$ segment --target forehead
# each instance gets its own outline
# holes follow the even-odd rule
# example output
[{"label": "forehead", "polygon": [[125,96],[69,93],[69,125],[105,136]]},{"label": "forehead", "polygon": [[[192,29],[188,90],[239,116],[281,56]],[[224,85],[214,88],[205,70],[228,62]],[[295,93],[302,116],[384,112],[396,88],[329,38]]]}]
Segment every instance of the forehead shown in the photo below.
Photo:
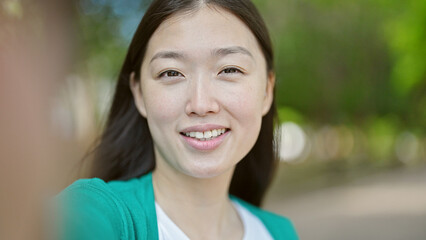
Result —
[{"label": "forehead", "polygon": [[222,8],[214,6],[204,6],[194,11],[177,13],[163,22],[153,34],[148,44],[146,55],[151,57],[156,51],[167,50],[179,50],[194,54],[199,53],[206,53],[214,49],[232,46],[240,46],[246,48],[256,57],[262,57],[260,48],[255,37],[246,24],[233,14]]}]

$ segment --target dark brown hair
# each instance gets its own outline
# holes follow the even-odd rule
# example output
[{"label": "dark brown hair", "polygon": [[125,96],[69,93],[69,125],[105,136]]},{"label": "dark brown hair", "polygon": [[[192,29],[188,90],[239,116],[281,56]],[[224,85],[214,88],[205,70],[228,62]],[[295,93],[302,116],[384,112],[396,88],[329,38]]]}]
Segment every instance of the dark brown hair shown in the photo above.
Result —
[{"label": "dark brown hair", "polygon": [[[267,72],[273,72],[273,54],[271,41],[266,27],[259,13],[250,0],[154,0],[146,12],[139,25],[133,38],[119,76],[113,100],[104,131],[100,138],[98,146],[94,149],[95,157],[92,169],[92,176],[101,178],[106,181],[115,180],[125,180],[143,175],[153,170],[155,166],[155,160],[152,137],[149,130],[147,121],[137,110],[129,84],[130,75],[133,71],[137,80],[140,76],[140,68],[144,57],[148,42],[159,25],[173,14],[195,10],[204,4],[225,9],[238,17],[249,27],[259,43],[267,64]],[[250,151],[237,165],[230,186],[229,193],[255,205],[259,206],[267,188],[271,181],[277,162],[276,142],[274,138],[274,126],[276,122],[276,109],[274,100],[269,111],[263,118],[259,136],[254,146]]]}]

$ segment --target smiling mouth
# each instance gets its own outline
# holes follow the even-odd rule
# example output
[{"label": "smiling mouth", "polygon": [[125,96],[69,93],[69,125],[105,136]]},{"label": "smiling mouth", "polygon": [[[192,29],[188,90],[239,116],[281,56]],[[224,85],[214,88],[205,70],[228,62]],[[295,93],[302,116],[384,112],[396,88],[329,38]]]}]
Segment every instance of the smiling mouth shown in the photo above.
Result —
[{"label": "smiling mouth", "polygon": [[228,128],[221,128],[219,129],[215,129],[208,131],[200,132],[194,131],[196,132],[180,132],[181,135],[188,137],[193,138],[200,141],[208,141],[216,138],[229,131],[231,130]]}]

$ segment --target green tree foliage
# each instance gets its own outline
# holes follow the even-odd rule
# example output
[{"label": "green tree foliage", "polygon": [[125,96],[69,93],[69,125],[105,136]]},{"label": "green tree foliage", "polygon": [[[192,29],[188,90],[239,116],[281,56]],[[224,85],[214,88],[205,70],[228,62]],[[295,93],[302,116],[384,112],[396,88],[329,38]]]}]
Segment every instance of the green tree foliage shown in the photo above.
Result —
[{"label": "green tree foliage", "polygon": [[367,0],[351,1],[327,0],[284,0],[278,1],[270,0],[260,5],[274,39],[276,54],[276,65],[278,80],[278,103],[280,107],[292,108],[313,122],[322,123],[365,123],[372,116],[396,115],[406,124],[415,126],[426,123],[414,116],[425,116],[426,70],[426,2],[420,0],[398,1]]},{"label": "green tree foliage", "polygon": [[406,96],[413,92],[416,87],[422,87],[422,82],[426,81],[426,2],[417,0],[408,0],[396,5],[398,13],[388,20],[386,26],[386,34],[388,41],[394,64],[391,74],[391,79],[396,92],[401,96]]}]

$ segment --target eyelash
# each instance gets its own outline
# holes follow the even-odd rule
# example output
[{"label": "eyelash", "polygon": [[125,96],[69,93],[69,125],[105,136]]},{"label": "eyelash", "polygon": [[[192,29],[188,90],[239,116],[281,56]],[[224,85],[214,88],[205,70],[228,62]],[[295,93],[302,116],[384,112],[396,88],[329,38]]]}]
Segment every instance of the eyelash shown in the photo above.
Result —
[{"label": "eyelash", "polygon": [[[162,72],[157,76],[160,77],[180,77],[182,76],[183,78],[183,74],[175,70],[168,70],[163,72]],[[179,75],[176,76],[167,76],[168,73],[175,73]]]},{"label": "eyelash", "polygon": [[[243,71],[237,68],[233,67],[230,67],[223,69],[219,74],[223,72],[223,73],[227,74],[234,74],[239,73],[243,74]],[[225,71],[229,70],[227,71],[231,70],[235,71],[230,73],[229,72],[227,73]]]},{"label": "eyelash", "polygon": [[[158,76],[159,78],[164,77],[171,77],[169,78],[178,77],[184,77],[184,75],[178,71],[174,70],[168,70],[161,72]],[[241,70],[235,67],[230,67],[226,68],[221,71],[220,71],[218,75],[222,73],[222,72],[226,74],[234,74],[239,73],[243,74],[244,72]],[[176,75],[169,76],[170,73],[174,74],[178,74]],[[225,71],[230,71],[232,70],[234,72],[228,72],[228,73]]]}]

